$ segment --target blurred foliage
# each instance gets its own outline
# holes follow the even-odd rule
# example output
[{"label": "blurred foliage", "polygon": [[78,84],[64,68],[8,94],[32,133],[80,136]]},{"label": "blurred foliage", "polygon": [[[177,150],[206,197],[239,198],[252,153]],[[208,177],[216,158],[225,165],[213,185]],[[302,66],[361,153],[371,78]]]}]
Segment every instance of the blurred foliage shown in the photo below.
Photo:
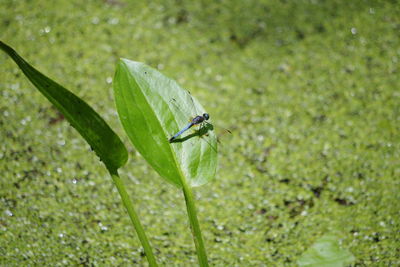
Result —
[{"label": "blurred foliage", "polygon": [[[95,108],[128,144],[116,114],[111,83],[117,60],[122,57],[147,63],[174,79],[196,96],[211,115],[215,124],[233,130],[232,136],[221,138],[219,172],[213,183],[197,189],[199,216],[211,264],[217,266],[294,265],[299,256],[324,233],[341,232],[343,246],[351,251],[359,265],[399,265],[399,160],[399,49],[400,5],[395,1],[156,1],[150,3],[143,1],[18,1],[2,0],[0,4],[0,38],[13,47],[39,70],[80,96]],[[0,180],[0,264],[8,266],[33,265],[145,265],[146,260],[108,174],[82,139],[33,87],[6,55],[0,54],[1,71],[0,76],[0,168],[2,176]],[[196,266],[196,258],[180,191],[164,183],[130,146],[131,159],[122,171],[161,265]]]},{"label": "blurred foliage", "polygon": [[345,249],[341,248],[337,237],[331,234],[327,234],[318,239],[311,247],[304,252],[297,262],[299,266],[316,267],[324,266],[327,267],[336,267],[349,266],[354,265],[354,261],[355,259],[353,255]]}]

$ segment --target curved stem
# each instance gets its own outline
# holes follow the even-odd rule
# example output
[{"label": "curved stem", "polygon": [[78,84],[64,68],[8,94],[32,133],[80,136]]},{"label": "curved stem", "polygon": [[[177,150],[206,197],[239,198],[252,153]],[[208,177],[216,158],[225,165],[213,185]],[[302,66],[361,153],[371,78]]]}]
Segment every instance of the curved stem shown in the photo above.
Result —
[{"label": "curved stem", "polygon": [[193,194],[191,189],[184,180],[182,187],[185,199],[188,214],[192,232],[193,237],[197,253],[199,264],[202,267],[208,267],[208,263],[206,251],[203,240],[201,232],[200,225],[197,218],[197,213],[193,196]]},{"label": "curved stem", "polygon": [[123,203],[130,217],[140,241],[142,245],[150,267],[156,267],[157,265],[151,246],[149,242],[142,226],[130,200],[125,188],[124,184],[119,176],[117,171],[111,172],[110,173],[115,184],[121,197]]}]

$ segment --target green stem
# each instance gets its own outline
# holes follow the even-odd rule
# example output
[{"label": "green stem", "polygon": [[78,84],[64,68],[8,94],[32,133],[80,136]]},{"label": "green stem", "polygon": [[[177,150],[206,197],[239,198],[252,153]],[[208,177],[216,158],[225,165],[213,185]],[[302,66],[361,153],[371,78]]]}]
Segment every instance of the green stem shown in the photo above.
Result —
[{"label": "green stem", "polygon": [[194,200],[193,195],[191,188],[187,185],[185,181],[183,181],[183,187],[182,187],[186,203],[187,210],[191,227],[193,237],[197,253],[199,264],[202,267],[209,267],[208,263],[206,251],[203,240],[201,232],[200,225],[197,218],[197,213]]},{"label": "green stem", "polygon": [[121,197],[123,203],[130,217],[135,229],[141,243],[144,249],[145,254],[149,263],[149,266],[156,267],[157,265],[151,246],[147,238],[143,228],[135,211],[127,193],[124,184],[119,176],[117,171],[110,172],[110,173],[115,184]]}]

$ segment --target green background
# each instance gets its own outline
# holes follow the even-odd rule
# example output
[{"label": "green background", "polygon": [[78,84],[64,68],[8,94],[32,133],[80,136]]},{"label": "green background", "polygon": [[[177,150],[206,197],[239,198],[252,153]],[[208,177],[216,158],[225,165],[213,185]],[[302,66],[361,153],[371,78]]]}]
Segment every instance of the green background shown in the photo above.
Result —
[{"label": "green background", "polygon": [[[164,182],[131,146],[119,122],[113,100],[112,81],[117,60],[121,57],[143,62],[157,68],[196,96],[211,115],[216,126],[229,128],[234,134],[221,136],[218,174],[213,182],[195,189],[200,220],[211,266],[293,266],[301,254],[326,232],[341,237],[343,246],[353,253],[359,265],[383,266],[400,265],[399,177],[400,173],[399,148],[400,112],[399,108],[400,8],[398,1],[153,1],[17,1],[1,0],[0,5],[0,38],[41,71],[75,93],[93,106],[122,137],[130,152],[129,162],[121,171],[142,222],[154,248],[158,262],[165,266],[196,266],[197,260],[181,191]],[[4,53],[0,53],[0,172],[0,265],[5,266],[73,266],[106,266],[147,265],[140,244],[107,171],[80,136],[27,80],[19,69]]]}]

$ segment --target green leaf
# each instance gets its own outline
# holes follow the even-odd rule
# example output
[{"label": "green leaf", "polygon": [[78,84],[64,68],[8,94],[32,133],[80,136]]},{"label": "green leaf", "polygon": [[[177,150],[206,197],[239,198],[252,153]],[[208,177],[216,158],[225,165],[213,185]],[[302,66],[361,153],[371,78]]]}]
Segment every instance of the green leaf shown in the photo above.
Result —
[{"label": "green leaf", "polygon": [[156,171],[169,182],[179,187],[182,186],[183,178],[190,186],[199,186],[211,180],[215,175],[217,163],[217,140],[212,127],[196,131],[190,130],[183,134],[179,142],[169,143],[168,139],[189,123],[191,116],[203,114],[204,109],[195,98],[190,96],[187,91],[181,88],[175,81],[168,78],[156,70],[142,63],[121,59],[117,67],[114,82],[114,89],[117,108],[122,124],[135,147]]},{"label": "green leaf", "polygon": [[63,87],[47,77],[31,66],[10,47],[4,43],[0,41],[0,48],[12,58],[26,76],[43,95],[59,110],[70,123],[83,137],[104,163],[110,172],[114,172],[126,163],[128,156],[126,148],[120,139],[100,116],[86,103],[81,99]]},{"label": "green leaf", "polygon": [[297,262],[299,266],[320,266],[333,267],[348,266],[354,262],[355,258],[349,251],[344,249],[339,246],[339,242],[337,237],[333,235],[325,235],[316,241],[313,246],[303,253],[303,254]]}]

